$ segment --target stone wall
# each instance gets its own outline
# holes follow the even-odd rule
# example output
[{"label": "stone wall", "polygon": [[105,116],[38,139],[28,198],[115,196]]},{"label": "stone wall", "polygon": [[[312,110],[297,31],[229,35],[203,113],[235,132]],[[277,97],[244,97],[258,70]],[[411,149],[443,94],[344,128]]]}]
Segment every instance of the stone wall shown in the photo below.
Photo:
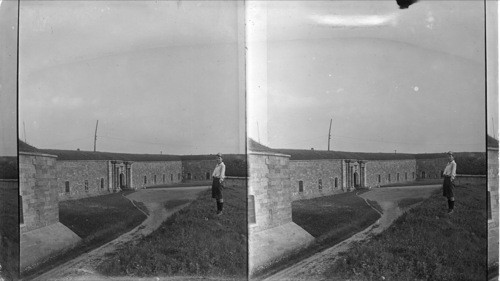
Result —
[{"label": "stone wall", "polygon": [[455,180],[454,179],[454,184],[458,186],[477,185],[482,185],[486,186],[487,179],[486,175],[469,175],[457,174]]},{"label": "stone wall", "polygon": [[[292,201],[307,199],[339,193],[343,191],[341,164],[341,160],[295,160],[289,162],[290,172],[290,177],[292,197]],[[298,189],[301,181],[302,183],[302,191]],[[334,185],[336,181],[338,185]]]},{"label": "stone wall", "polygon": [[292,190],[290,182],[289,155],[270,153],[250,152],[248,155],[248,162],[250,171],[250,175],[248,184],[249,218],[249,232],[254,233],[292,222],[291,201]]},{"label": "stone wall", "polygon": [[21,234],[26,232],[53,224],[59,221],[58,191],[56,175],[56,156],[44,154],[19,152],[20,177],[19,182],[19,192],[22,197],[22,215],[20,223],[20,230]]},{"label": "stone wall", "polygon": [[499,185],[499,155],[498,148],[488,148],[488,186],[487,186],[489,197],[489,203],[488,228],[488,266],[498,265],[499,255]]},{"label": "stone wall", "polygon": [[226,177],[224,181],[224,187],[226,188],[230,187],[235,188],[245,188],[246,190],[247,186],[248,178],[246,177]]},{"label": "stone wall", "polygon": [[152,186],[157,185],[178,183],[182,181],[182,161],[158,161],[144,162],[133,162],[132,167],[132,188],[144,188],[147,186]]},{"label": "stone wall", "polygon": [[61,201],[70,200],[101,195],[108,194],[113,192],[110,181],[109,161],[105,160],[58,160],[56,164],[57,178],[59,198]]},{"label": "stone wall", "polygon": [[445,168],[449,160],[445,157],[441,158],[431,159],[416,159],[416,180],[427,179],[436,179],[441,178],[441,175]]},{"label": "stone wall", "polygon": [[212,181],[212,173],[217,163],[215,156],[213,160],[182,160],[182,176],[184,182],[197,181]]},{"label": "stone wall", "polygon": [[408,160],[374,160],[366,162],[366,183],[367,187],[373,187],[381,185],[408,182],[416,180],[416,162],[413,158]]}]

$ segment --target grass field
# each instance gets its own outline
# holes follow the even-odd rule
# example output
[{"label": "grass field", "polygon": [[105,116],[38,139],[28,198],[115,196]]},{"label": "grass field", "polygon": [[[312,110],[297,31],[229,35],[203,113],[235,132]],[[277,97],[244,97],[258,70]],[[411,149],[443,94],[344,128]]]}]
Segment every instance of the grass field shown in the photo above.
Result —
[{"label": "grass field", "polygon": [[146,217],[143,213],[138,211],[131,203],[131,202],[120,193],[115,193],[107,195],[59,202],[59,214],[60,222],[69,228],[84,240],[93,244],[102,244],[108,242],[129,231],[141,223]]},{"label": "grass field", "polygon": [[24,277],[34,276],[49,270],[84,253],[96,248],[114,239],[138,226],[147,217],[143,213],[136,208],[124,195],[132,191],[124,192],[75,200],[63,201],[59,203],[59,216],[60,222],[69,228],[83,239],[76,247],[57,256],[53,257],[32,270],[23,273]]},{"label": "grass field", "polygon": [[446,204],[441,194],[437,194],[426,200],[420,205],[404,214],[390,227],[379,235],[368,241],[356,244],[349,252],[340,255],[338,260],[326,272],[324,278],[330,280],[486,280],[487,267],[486,262],[487,245],[486,208],[485,186],[481,185],[464,187],[456,186],[456,211],[451,215],[446,214]]},{"label": "grass field", "polygon": [[18,181],[0,181],[0,241],[1,245],[0,250],[0,276],[8,280],[17,280],[19,268],[19,221],[18,212],[19,208],[18,203]]},{"label": "grass field", "polygon": [[[330,247],[348,238],[354,234],[363,230],[375,222],[380,218],[379,214],[369,206],[365,202],[362,198],[356,196],[355,192],[349,192],[336,195],[292,202],[292,217],[293,221],[308,232],[315,237],[314,243],[305,249],[300,250],[280,259],[266,268],[253,273],[253,277],[259,279],[269,276],[302,260],[320,251]],[[380,208],[376,202],[373,202],[376,206]]]},{"label": "grass field", "polygon": [[349,192],[336,195],[292,202],[292,220],[312,235],[318,240],[327,240],[336,244],[346,238],[350,237],[353,232],[357,232],[362,230],[378,219],[380,215],[367,205],[362,198],[356,196],[354,192]]},{"label": "grass field", "polygon": [[224,278],[245,279],[247,272],[247,237],[246,188],[226,188],[224,195],[224,212],[222,216],[215,216],[215,202],[211,197],[210,191],[205,191],[194,201],[188,206],[172,216],[155,231],[141,240],[137,243],[128,243],[122,248],[107,256],[107,259],[98,266],[98,271],[103,274],[111,276],[208,276],[218,279]]}]

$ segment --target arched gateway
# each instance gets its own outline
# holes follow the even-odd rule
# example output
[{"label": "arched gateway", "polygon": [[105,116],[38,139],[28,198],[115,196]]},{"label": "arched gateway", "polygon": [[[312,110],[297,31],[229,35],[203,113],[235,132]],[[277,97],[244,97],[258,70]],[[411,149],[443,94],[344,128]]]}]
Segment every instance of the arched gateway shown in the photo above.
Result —
[{"label": "arched gateway", "polygon": [[352,189],[358,187],[366,187],[366,161],[360,160],[353,160],[347,159],[349,160],[342,160],[342,167],[343,185],[348,189]]}]

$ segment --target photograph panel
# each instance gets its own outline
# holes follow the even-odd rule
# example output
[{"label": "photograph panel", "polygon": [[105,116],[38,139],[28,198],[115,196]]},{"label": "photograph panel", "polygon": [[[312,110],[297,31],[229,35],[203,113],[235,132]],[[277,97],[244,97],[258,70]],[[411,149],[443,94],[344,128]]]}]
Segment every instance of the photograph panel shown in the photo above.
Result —
[{"label": "photograph panel", "polygon": [[241,1],[22,1],[20,10],[19,75],[19,153],[22,203],[20,264],[22,276],[33,280],[128,278],[154,280],[174,278],[245,279],[247,274],[246,169],[244,46],[243,6]]},{"label": "photograph panel", "polygon": [[17,148],[17,51],[18,25],[18,1],[0,1],[0,46],[0,157],[0,280],[18,280],[19,266],[19,192]]},{"label": "photograph panel", "polygon": [[[249,271],[252,279],[280,280],[293,279],[345,280],[349,279],[372,280],[454,279],[485,280],[489,265],[486,261],[488,249],[487,211],[487,160],[486,141],[488,137],[499,138],[489,120],[497,120],[498,110],[487,113],[486,1],[274,1],[266,3],[255,1],[247,4],[247,24],[253,24],[247,31],[248,58],[247,71],[248,106],[249,202]],[[467,261],[457,259],[461,252],[468,253]],[[492,84],[492,96],[497,96],[496,84]],[[490,51],[494,60],[497,51],[494,46]],[[467,232],[460,231],[466,224]],[[499,78],[493,75],[493,83]]]}]

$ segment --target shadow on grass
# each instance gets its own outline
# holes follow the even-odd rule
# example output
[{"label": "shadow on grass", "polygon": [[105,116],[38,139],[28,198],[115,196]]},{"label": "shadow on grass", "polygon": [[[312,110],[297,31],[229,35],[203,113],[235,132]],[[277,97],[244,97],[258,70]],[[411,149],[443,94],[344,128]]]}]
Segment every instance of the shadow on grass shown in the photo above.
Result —
[{"label": "shadow on grass", "polygon": [[[59,202],[59,214],[60,222],[69,228],[79,236],[82,240],[73,248],[55,254],[35,266],[23,272],[21,276],[25,279],[33,278],[83,254],[103,245],[128,232],[136,227],[146,219],[146,216],[140,211],[121,193],[115,193],[107,195]],[[127,191],[127,195],[134,191]]]},{"label": "shadow on grass", "polygon": [[173,201],[169,201],[164,204],[165,209],[169,210],[188,203],[192,201],[190,200],[171,200]]},{"label": "shadow on grass", "polygon": [[336,195],[292,202],[292,220],[308,232],[315,237],[315,241],[308,247],[292,252],[285,256],[270,262],[267,266],[258,269],[252,274],[252,278],[259,280],[270,276],[288,267],[321,251],[331,247],[359,232],[376,222],[381,216],[373,209],[361,198],[357,196],[355,192],[349,192]]},{"label": "shadow on grass", "polygon": [[[486,197],[484,184],[467,187],[459,186],[455,189],[456,195],[456,212],[452,215],[446,215],[443,211],[443,199],[441,194],[437,193],[400,217],[389,228],[370,240],[358,243],[347,252],[340,254],[338,258],[322,277],[329,280],[469,280],[486,280],[487,268],[486,260],[487,258]],[[413,203],[409,201],[404,205]]]},{"label": "shadow on grass", "polygon": [[381,214],[385,213],[384,212],[382,208],[377,201],[367,199],[366,201],[375,209]]},{"label": "shadow on grass", "polygon": [[423,202],[426,199],[424,198],[407,198],[400,200],[398,203],[398,207],[402,209],[406,209],[412,206],[413,205]]}]

